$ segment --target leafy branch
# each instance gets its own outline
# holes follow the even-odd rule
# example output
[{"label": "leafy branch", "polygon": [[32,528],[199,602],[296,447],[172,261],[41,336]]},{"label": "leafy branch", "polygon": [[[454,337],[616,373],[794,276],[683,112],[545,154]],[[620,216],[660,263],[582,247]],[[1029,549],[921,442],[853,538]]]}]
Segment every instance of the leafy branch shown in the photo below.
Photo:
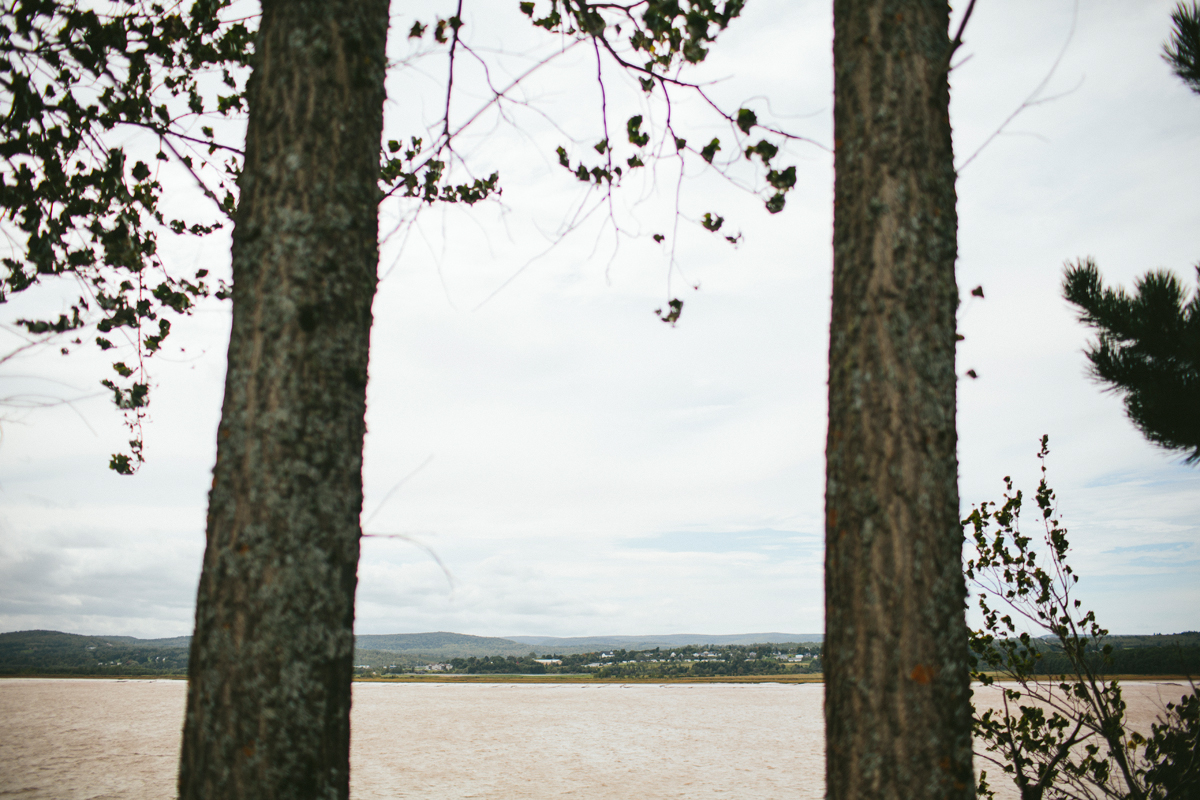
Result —
[{"label": "leafy branch", "polygon": [[[563,146],[557,148],[558,163],[578,179],[603,191],[611,203],[611,191],[627,173],[647,165],[648,159],[678,159],[681,183],[687,158],[696,156],[736,185],[728,170],[731,163],[714,162],[723,145],[719,136],[700,147],[689,146],[687,138],[676,131],[671,116],[673,93],[683,91],[696,95],[730,127],[737,144],[736,151],[748,161],[759,158],[768,190],[760,195],[768,212],[775,214],[785,209],[787,193],[796,186],[796,167],[778,168],[770,162],[780,151],[780,145],[764,138],[755,143],[743,140],[755,127],[781,141],[817,142],[762,123],[753,110],[743,107],[731,112],[717,103],[700,83],[681,78],[682,67],[703,63],[713,42],[744,9],[744,0],[638,0],[634,2],[587,2],[583,0],[550,0],[548,9],[540,14],[538,2],[519,2],[519,9],[538,27],[576,41],[591,41],[598,55],[603,51],[619,69],[635,78],[646,97],[660,93],[667,117],[654,151],[646,151],[653,137],[642,128],[646,121],[643,114],[632,115],[625,123],[627,139],[634,149],[631,155],[622,155],[614,167],[614,144],[608,136],[608,115],[603,78],[597,69],[602,97],[601,117],[606,136],[594,148],[606,158],[602,165],[590,165],[581,157],[577,162]],[[698,223],[706,231],[718,232],[725,218],[708,211]],[[676,236],[672,236],[668,284],[668,296],[671,272],[678,268],[675,258]],[[671,313],[658,315],[673,326],[681,311],[673,305]],[[733,245],[741,241],[741,234],[722,236]],[[662,234],[655,234],[655,241],[662,241]]]},{"label": "leafy branch", "polygon": [[[230,0],[197,0],[185,15],[145,1],[82,5],[48,0],[8,0],[0,5],[0,101],[5,107],[0,122],[0,222],[10,243],[10,253],[1,259],[0,304],[51,276],[74,276],[84,291],[66,317],[17,320],[30,334],[67,333],[95,323],[101,350],[116,347],[109,335],[123,328],[136,355],[136,367],[114,362],[117,379],[102,380],[134,435],[128,453],[114,455],[109,466],[127,475],[143,460],[141,425],[149,392],[144,361],[161,347],[171,328],[163,313],[186,314],[209,292],[201,271],[192,281],[171,275],[159,258],[158,234],[205,235],[223,227],[221,221],[192,222],[166,218],[160,207],[163,186],[157,176],[165,161],[183,165],[225,216],[232,212],[240,150],[217,141],[214,128],[204,125],[198,138],[187,126],[208,114],[227,117],[239,114],[253,32],[243,21],[221,21]],[[117,137],[127,128],[149,131],[159,140],[160,148],[150,163],[131,157]],[[197,172],[218,152],[231,154],[213,188]],[[204,77],[210,69],[221,72],[221,86],[214,98]],[[149,332],[142,325],[157,322]]]},{"label": "leafy branch", "polygon": [[[1106,639],[1108,632],[1073,594],[1078,576],[1067,562],[1070,545],[1058,515],[1055,494],[1047,482],[1045,461],[1049,453],[1048,437],[1043,437],[1038,455],[1043,473],[1034,497],[1043,528],[1042,542],[1049,560],[1043,561],[1032,537],[1022,533],[1018,522],[1025,498],[1005,477],[1004,504],[981,502],[962,523],[973,552],[966,565],[966,576],[975,589],[985,625],[970,634],[974,679],[988,687],[1000,680],[1000,710],[975,711],[974,732],[985,748],[982,757],[1007,773],[1024,798],[1068,800],[1101,797],[1146,800],[1185,796],[1200,787],[1200,761],[1195,757],[1200,728],[1200,705],[1195,688],[1177,704],[1168,704],[1147,738],[1128,729],[1119,681],[1106,675],[1113,651]],[[1039,664],[1050,651],[1065,658],[1069,668],[1061,675],[1047,675]],[[978,788],[980,797],[995,797],[984,772]],[[1049,634],[1047,638],[1034,638],[1029,628]]]}]

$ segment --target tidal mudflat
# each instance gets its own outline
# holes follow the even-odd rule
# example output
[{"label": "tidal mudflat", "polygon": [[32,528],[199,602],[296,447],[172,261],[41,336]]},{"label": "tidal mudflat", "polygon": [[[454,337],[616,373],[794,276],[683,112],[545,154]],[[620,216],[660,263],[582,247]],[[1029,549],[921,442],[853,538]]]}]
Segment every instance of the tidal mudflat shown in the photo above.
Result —
[{"label": "tidal mudflat", "polygon": [[[822,686],[818,684],[666,684],[356,683],[354,687],[351,796],[357,800],[380,798],[488,799],[532,798],[718,798],[783,797],[817,800],[823,796]],[[172,798],[186,687],[182,680],[5,679],[0,684],[0,796],[83,800]],[[1124,686],[1132,720],[1146,728],[1166,700],[1177,700],[1184,686],[1132,682]]]}]

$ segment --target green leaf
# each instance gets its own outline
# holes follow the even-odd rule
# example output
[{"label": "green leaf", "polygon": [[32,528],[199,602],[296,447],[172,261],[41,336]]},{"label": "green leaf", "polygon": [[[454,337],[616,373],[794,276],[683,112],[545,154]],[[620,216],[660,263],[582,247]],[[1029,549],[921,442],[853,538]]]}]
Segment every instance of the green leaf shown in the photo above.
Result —
[{"label": "green leaf", "polygon": [[560,25],[562,18],[558,10],[552,7],[550,14],[543,18],[532,22],[535,26],[544,28],[549,31],[555,29]]},{"label": "green leaf", "polygon": [[713,138],[711,142],[700,151],[701,157],[707,162],[711,164],[717,151],[721,149],[720,143],[718,138]]},{"label": "green leaf", "polygon": [[745,157],[749,160],[754,155],[758,155],[762,161],[764,165],[769,166],[770,160],[778,154],[778,147],[764,139],[752,146],[746,148],[745,153]]},{"label": "green leaf", "polygon": [[636,115],[627,120],[627,132],[629,141],[633,144],[640,147],[645,146],[649,141],[649,135],[645,133],[641,132],[640,128],[643,121],[642,115]]},{"label": "green leaf", "polygon": [[664,323],[668,323],[674,328],[681,314],[683,301],[674,297],[668,303],[668,310],[665,314],[662,309],[656,309],[655,312]]},{"label": "green leaf", "polygon": [[774,188],[781,192],[785,192],[794,187],[796,180],[796,169],[794,165],[782,171],[771,170],[767,176],[768,183]]},{"label": "green leaf", "polygon": [[748,134],[751,128],[757,124],[757,118],[754,111],[743,108],[737,112],[736,125],[743,133]]}]

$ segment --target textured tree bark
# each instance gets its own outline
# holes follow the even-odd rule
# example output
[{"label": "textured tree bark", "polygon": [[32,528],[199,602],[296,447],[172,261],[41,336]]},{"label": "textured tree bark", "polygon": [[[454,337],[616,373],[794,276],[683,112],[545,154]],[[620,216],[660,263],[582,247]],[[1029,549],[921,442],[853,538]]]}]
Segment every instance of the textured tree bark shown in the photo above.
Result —
[{"label": "textured tree bark", "polygon": [[179,785],[181,798],[347,798],[349,789],[349,723],[354,609],[362,501],[361,470],[371,306],[376,286],[378,185],[388,0],[263,0],[253,73],[248,89],[249,122],[233,239],[233,317],[225,392],[207,523],[207,544],[198,594]]},{"label": "textured tree bark", "polygon": [[825,676],[828,798],[847,800],[973,797],[969,679],[957,483],[955,337],[956,202],[946,65],[950,49],[946,0],[835,0],[835,173],[834,280],[829,364],[829,427],[827,435]]}]

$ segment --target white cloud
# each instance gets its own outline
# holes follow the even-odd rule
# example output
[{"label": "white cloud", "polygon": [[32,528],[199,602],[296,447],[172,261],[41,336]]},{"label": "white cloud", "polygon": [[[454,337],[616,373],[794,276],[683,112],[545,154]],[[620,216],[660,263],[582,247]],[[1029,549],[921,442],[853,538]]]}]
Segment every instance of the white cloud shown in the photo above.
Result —
[{"label": "white cloud", "polygon": [[[779,217],[708,174],[687,185],[682,201],[687,217],[715,210],[746,237],[738,248],[685,225],[671,290],[686,302],[678,328],[665,327],[652,313],[666,298],[666,250],[646,238],[613,246],[599,226],[587,227],[517,273],[539,251],[582,189],[554,163],[553,147],[578,137],[577,154],[591,146],[598,119],[586,54],[570,56],[580,73],[553,73],[531,90],[566,129],[561,133],[516,108],[522,132],[490,127],[475,139],[479,173],[501,169],[505,206],[429,210],[399,256],[399,238],[385,245],[373,333],[365,480],[368,514],[406,474],[433,456],[382,508],[368,530],[411,534],[435,550],[454,576],[453,589],[428,553],[401,540],[364,541],[358,613],[361,632],[452,630],[480,634],[816,631],[822,626],[821,547],[832,169],[829,153],[807,144],[790,149],[800,184]],[[1169,266],[1190,281],[1199,257],[1200,99],[1187,92],[1157,57],[1172,3],[1082,3],[1076,33],[1047,93],[1074,92],[1025,112],[964,171],[960,180],[960,290],[983,284],[987,299],[963,302],[959,370],[974,368],[982,377],[959,385],[962,505],[998,497],[1006,473],[1029,495],[1037,481],[1037,438],[1051,435],[1050,477],[1072,535],[1083,594],[1111,629],[1131,632],[1195,628],[1200,474],[1148,445],[1125,419],[1119,401],[1086,379],[1082,349],[1087,336],[1059,293],[1062,261],[1091,253],[1107,279],[1125,284],[1150,267]],[[151,635],[186,633],[198,569],[223,375],[228,309],[214,304],[179,327],[172,339],[188,350],[157,357],[153,423],[147,430],[150,461],[134,480],[106,473],[107,456],[126,438],[103,396],[6,423],[0,451],[0,625]],[[828,146],[832,91],[829,4],[755,1],[703,69],[722,101],[773,109],[783,123]],[[1041,81],[1069,32],[1073,2],[1013,2],[978,6],[952,79],[957,152],[970,154]],[[441,113],[435,85],[441,63],[394,77],[387,136],[406,136]],[[634,232],[670,231],[675,176],[665,167],[655,183],[631,180],[617,211]],[[44,353],[20,367],[91,393],[107,365],[82,352],[66,358]],[[226,243],[216,240],[167,254],[189,268],[227,269]],[[506,44],[527,23],[514,12],[497,26],[475,17],[467,23]],[[616,122],[641,103],[612,77]],[[680,103],[678,114],[699,118],[696,104]]]}]

